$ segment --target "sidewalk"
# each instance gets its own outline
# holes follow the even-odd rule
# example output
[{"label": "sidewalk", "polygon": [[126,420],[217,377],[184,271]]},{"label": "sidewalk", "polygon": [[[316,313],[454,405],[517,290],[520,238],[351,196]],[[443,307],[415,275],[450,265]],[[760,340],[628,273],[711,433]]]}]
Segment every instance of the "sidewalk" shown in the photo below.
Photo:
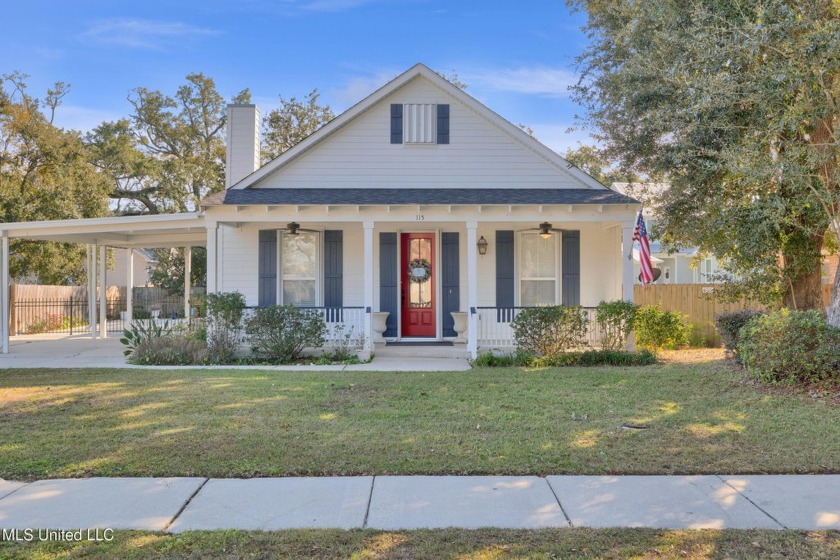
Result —
[{"label": "sidewalk", "polygon": [[193,366],[139,366],[125,363],[124,348],[117,335],[104,339],[92,339],[86,335],[33,335],[24,337],[12,337],[10,344],[10,354],[0,354],[0,369],[9,368],[41,369],[46,368],[81,368],[191,370],[233,370],[238,369],[280,371],[390,371],[398,372],[429,371],[466,371],[472,369],[467,359],[449,357],[375,356],[370,363],[349,365],[294,365],[272,366],[251,365]]},{"label": "sidewalk", "polygon": [[770,529],[840,530],[840,475],[793,475],[707,476],[406,476],[233,479],[175,478],[103,478],[48,480],[26,483],[0,480],[0,529],[91,529],[98,528],[176,531],[223,529],[272,530],[295,528],[370,528],[387,530],[456,527],[470,529],[482,527],[516,528],[573,527],[643,527],[677,529],[765,528]]}]

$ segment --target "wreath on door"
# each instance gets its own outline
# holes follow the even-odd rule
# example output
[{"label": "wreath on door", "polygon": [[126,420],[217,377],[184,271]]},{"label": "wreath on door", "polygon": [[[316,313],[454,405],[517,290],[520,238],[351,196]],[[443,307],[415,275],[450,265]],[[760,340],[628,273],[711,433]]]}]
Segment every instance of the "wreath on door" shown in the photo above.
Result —
[{"label": "wreath on door", "polygon": [[431,275],[431,264],[425,259],[414,259],[408,262],[408,274],[410,282],[418,284],[422,284],[428,281]]}]

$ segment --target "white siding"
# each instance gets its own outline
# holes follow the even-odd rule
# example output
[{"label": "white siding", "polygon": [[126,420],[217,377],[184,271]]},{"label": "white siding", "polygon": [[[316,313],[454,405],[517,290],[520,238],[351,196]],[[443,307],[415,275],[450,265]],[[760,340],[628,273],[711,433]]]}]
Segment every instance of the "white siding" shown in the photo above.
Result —
[{"label": "white siding", "polygon": [[[422,77],[418,77],[364,113],[258,183],[255,187],[286,188],[368,188],[387,187],[424,188],[585,188],[581,183],[466,107]],[[450,104],[450,145],[420,145],[390,144],[390,103]]]},{"label": "white siding", "polygon": [[258,233],[261,227],[254,224],[250,224],[237,228],[220,226],[221,238],[221,253],[219,262],[220,274],[220,284],[217,289],[221,292],[238,291],[244,295],[248,306],[258,306]]},{"label": "white siding", "polygon": [[580,229],[581,243],[581,271],[580,275],[581,297],[581,305],[588,307],[597,306],[601,301],[621,299],[621,249],[620,244],[621,228],[612,228],[604,229],[597,223],[581,224],[577,228],[574,223],[569,225],[570,229]]}]

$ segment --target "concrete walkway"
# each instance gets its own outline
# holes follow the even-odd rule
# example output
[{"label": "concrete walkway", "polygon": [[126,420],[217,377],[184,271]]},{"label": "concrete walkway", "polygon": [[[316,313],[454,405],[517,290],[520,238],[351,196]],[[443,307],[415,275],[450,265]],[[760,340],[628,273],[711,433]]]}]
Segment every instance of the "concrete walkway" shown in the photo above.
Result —
[{"label": "concrete walkway", "polygon": [[840,475],[768,475],[748,476],[415,476],[231,479],[176,478],[104,478],[49,480],[27,483],[0,481],[0,529],[137,529],[176,532],[204,529],[276,530],[294,528],[369,528],[386,530],[453,527],[468,528],[489,527],[529,529],[551,527],[644,527],[678,529],[762,529],[840,530]]},{"label": "concrete walkway", "polygon": [[[36,335],[18,336],[10,338],[10,354],[0,354],[0,368],[29,368],[34,369],[57,368],[132,368],[147,369],[151,366],[127,365],[123,352],[125,348],[119,341],[119,336],[115,334],[107,339],[92,339],[87,335]],[[245,365],[241,366],[154,366],[154,369],[197,369],[208,370],[221,369],[228,370],[235,369],[287,371],[466,371],[472,368],[466,359],[450,357],[444,358],[390,355],[392,356],[375,356],[370,363],[351,365],[296,365],[274,366]]]}]

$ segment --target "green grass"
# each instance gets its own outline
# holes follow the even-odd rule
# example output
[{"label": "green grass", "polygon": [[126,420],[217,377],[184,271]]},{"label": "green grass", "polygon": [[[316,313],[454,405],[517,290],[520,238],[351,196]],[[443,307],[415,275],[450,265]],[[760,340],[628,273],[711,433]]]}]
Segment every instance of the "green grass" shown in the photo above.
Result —
[{"label": "green grass", "polygon": [[178,536],[128,531],[117,532],[112,543],[44,543],[22,544],[0,543],[0,558],[61,559],[65,558],[120,559],[189,558],[201,559],[260,558],[318,559],[327,558],[374,559],[450,559],[470,560],[603,558],[618,559],[659,559],[676,558],[692,560],[746,558],[830,559],[840,557],[840,532],[748,531],[672,531],[645,529],[626,529],[480,530],[474,531],[449,529],[445,530],[392,532],[319,530],[268,532],[223,531],[186,533]]},{"label": "green grass", "polygon": [[[403,474],[627,474],[840,472],[840,407],[830,401],[764,390],[742,383],[742,375],[721,363],[719,351],[688,351],[666,364],[642,368],[482,369],[466,372],[416,373],[124,370],[9,370],[0,372],[0,478],[17,479],[88,476],[189,476],[237,477],[298,475]],[[646,431],[628,431],[619,428],[623,422],[649,425]]]}]

